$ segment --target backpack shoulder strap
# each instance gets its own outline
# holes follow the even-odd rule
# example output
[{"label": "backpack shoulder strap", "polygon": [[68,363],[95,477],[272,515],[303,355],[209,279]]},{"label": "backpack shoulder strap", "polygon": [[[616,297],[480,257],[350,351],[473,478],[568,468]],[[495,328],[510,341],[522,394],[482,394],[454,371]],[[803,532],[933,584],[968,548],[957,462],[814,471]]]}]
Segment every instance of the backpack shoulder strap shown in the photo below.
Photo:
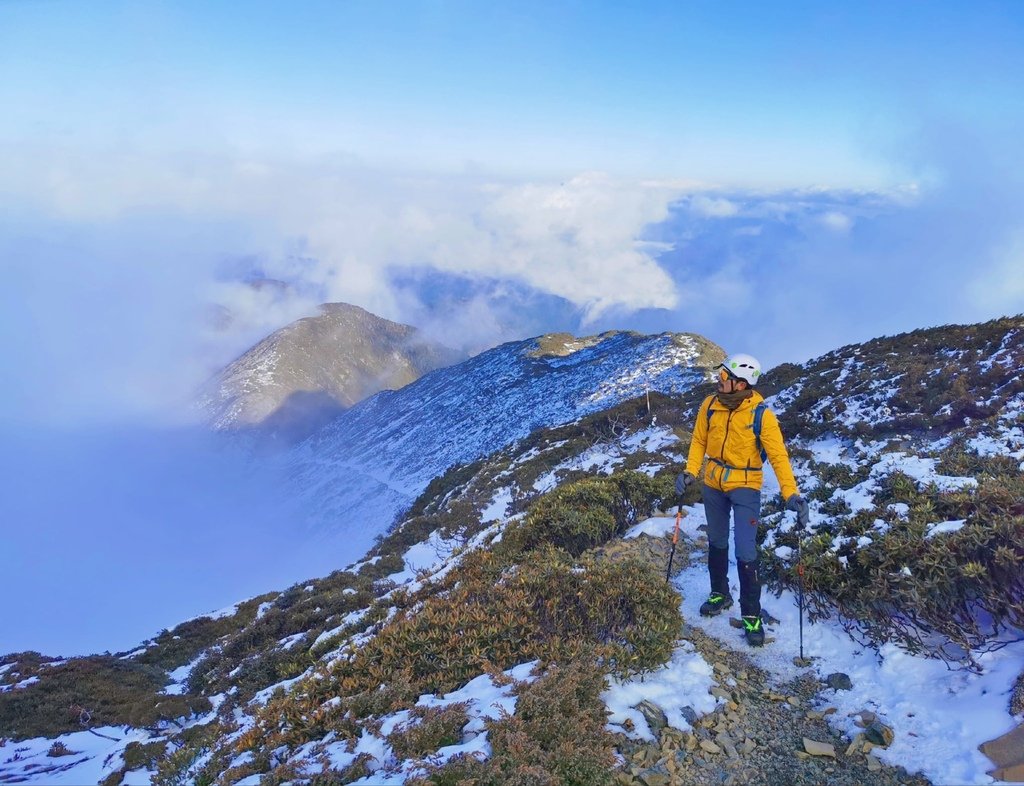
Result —
[{"label": "backpack shoulder strap", "polygon": [[762,465],[767,458],[766,450],[763,447],[761,439],[762,424],[764,413],[767,409],[767,405],[763,400],[755,408],[753,422],[753,432],[755,436],[757,449],[759,450]]},{"label": "backpack shoulder strap", "polygon": [[706,417],[707,421],[707,425],[709,428],[712,416],[712,406],[716,397],[713,395],[708,397],[711,399],[707,402]]}]

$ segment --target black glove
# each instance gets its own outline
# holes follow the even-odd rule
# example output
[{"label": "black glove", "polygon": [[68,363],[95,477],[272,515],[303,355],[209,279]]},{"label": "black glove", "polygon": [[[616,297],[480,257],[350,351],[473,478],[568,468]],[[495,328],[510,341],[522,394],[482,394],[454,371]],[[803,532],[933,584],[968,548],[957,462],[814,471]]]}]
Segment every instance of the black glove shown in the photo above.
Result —
[{"label": "black glove", "polygon": [[806,526],[809,520],[809,507],[807,502],[803,497],[798,494],[792,494],[786,501],[786,508],[797,513],[797,519],[796,530],[803,530]]},{"label": "black glove", "polygon": [[681,496],[688,490],[690,486],[694,484],[696,480],[695,476],[687,472],[683,472],[678,475],[675,482],[676,493]]}]

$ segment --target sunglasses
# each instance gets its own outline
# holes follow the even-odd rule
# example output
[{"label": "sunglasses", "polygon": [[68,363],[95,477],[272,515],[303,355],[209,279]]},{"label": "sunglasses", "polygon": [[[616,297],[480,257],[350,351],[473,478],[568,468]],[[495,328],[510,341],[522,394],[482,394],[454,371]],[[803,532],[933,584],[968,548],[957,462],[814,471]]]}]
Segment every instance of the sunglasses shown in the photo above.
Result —
[{"label": "sunglasses", "polygon": [[725,368],[724,367],[719,371],[719,375],[718,375],[722,382],[725,382],[731,379],[735,381],[739,379]]}]

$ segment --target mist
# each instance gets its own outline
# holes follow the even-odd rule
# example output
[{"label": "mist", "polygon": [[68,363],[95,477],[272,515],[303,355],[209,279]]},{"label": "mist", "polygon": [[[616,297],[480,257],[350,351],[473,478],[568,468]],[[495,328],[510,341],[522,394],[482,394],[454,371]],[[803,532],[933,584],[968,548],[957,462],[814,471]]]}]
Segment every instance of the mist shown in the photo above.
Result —
[{"label": "mist", "polygon": [[62,656],[127,650],[181,621],[293,583],[307,577],[294,533],[301,527],[302,513],[282,492],[286,483],[269,465],[252,463],[244,452],[214,435],[195,429],[147,429],[137,426],[55,431],[37,428],[15,432],[8,425],[0,435],[0,519],[3,523],[4,570],[0,572],[0,593],[4,606],[4,623],[0,628],[0,653],[31,650]]}]

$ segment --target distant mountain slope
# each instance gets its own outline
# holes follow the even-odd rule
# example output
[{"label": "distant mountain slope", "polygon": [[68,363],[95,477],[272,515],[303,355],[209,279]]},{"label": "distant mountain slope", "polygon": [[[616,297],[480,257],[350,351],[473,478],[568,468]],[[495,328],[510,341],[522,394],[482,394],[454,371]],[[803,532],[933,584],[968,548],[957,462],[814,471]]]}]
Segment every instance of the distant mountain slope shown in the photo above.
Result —
[{"label": "distant mountain slope", "polygon": [[336,414],[381,390],[400,388],[428,372],[464,359],[460,353],[427,340],[415,328],[382,319],[356,306],[343,303],[322,304],[320,315],[299,320],[268,336],[228,366],[207,387],[199,403],[217,430],[241,430],[257,427],[288,442],[307,436]]},{"label": "distant mountain slope", "polygon": [[381,393],[344,412],[329,425],[291,452],[289,465],[301,493],[311,503],[317,528],[325,532],[349,532],[368,546],[372,535],[383,530],[432,480],[453,465],[473,461],[538,429],[567,423],[650,390],[679,394],[709,379],[710,369],[724,358],[722,349],[698,336],[687,334],[645,335],[615,332],[584,339],[556,335],[505,344],[457,365],[433,372],[397,391]]}]

